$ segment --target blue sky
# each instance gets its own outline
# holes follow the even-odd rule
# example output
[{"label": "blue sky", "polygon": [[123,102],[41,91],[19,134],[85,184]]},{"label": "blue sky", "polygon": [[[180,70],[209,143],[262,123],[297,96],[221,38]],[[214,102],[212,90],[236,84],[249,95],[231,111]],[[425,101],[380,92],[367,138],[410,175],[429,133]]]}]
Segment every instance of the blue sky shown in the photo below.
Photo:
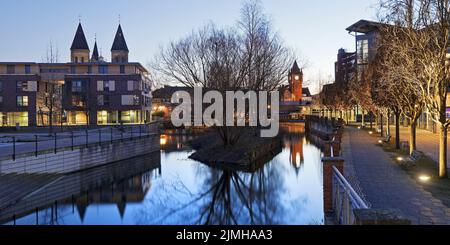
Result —
[{"label": "blue sky", "polygon": [[[12,1],[0,0],[0,61],[35,61],[40,62],[46,53],[46,49],[51,39],[59,49],[61,61],[68,61],[70,57],[70,47],[80,15],[89,44],[92,50],[95,34],[97,34],[98,44],[106,58],[110,59],[110,50],[120,15],[123,29],[130,51],[130,60],[147,65],[159,51],[160,47],[187,34],[212,20],[220,26],[234,25],[240,14],[241,0],[63,0],[16,0]],[[377,0],[262,0],[265,11],[273,21],[275,28],[289,46],[308,59],[310,63],[309,67],[305,72],[306,80],[315,80],[319,73],[325,76],[334,74],[334,63],[338,49],[342,47],[354,51],[354,39],[344,29],[360,19],[375,19]]]}]

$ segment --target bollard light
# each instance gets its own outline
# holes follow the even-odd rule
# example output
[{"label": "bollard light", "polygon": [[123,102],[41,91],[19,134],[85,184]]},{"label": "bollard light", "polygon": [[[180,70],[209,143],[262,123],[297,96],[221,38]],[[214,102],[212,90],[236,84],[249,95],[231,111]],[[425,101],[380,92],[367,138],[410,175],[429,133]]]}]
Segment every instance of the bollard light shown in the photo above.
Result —
[{"label": "bollard light", "polygon": [[423,182],[427,182],[431,180],[431,177],[427,175],[420,175],[419,178],[420,181]]}]

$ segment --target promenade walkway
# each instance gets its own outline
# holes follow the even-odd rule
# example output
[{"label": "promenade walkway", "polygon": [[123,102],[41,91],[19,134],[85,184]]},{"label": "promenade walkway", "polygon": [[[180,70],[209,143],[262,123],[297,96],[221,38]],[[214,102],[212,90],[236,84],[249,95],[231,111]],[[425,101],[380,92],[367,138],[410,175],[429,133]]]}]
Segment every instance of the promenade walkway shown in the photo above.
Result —
[{"label": "promenade walkway", "polygon": [[343,150],[343,156],[346,161],[345,169],[351,169],[353,177],[356,178],[360,188],[369,204],[372,208],[391,209],[399,210],[404,217],[410,219],[413,224],[423,224],[427,225],[436,224],[450,224],[450,208],[446,207],[441,201],[433,197],[431,193],[425,190],[418,182],[413,179],[397,165],[393,162],[388,153],[384,152],[381,148],[375,145],[375,138],[367,134],[367,132],[350,127],[345,130],[342,146]]},{"label": "promenade walkway", "polygon": [[[439,134],[435,133],[425,130],[421,129],[417,129],[416,133],[417,135],[417,149],[422,152],[435,161],[439,163]],[[410,131],[408,127],[404,127],[400,126],[400,141],[409,141],[409,137]],[[395,127],[391,126],[390,130],[392,135],[395,135]],[[448,147],[447,152],[448,156],[450,156],[450,151]],[[448,164],[449,170],[450,168],[450,164]],[[446,161],[449,162],[450,158]]]}]

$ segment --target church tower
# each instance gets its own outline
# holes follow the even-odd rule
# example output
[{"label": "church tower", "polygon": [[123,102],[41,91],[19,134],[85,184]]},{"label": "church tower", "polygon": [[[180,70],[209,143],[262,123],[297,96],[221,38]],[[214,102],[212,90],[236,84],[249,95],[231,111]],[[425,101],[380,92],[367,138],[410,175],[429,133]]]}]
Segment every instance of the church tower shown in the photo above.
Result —
[{"label": "church tower", "polygon": [[71,62],[78,63],[90,62],[89,61],[90,51],[82,26],[80,21],[71,47]]},{"label": "church tower", "polygon": [[111,49],[111,62],[118,63],[127,63],[128,61],[128,56],[129,52],[124,36],[120,23]]},{"label": "church tower", "polygon": [[299,67],[296,61],[295,60],[294,64],[289,73],[289,83],[291,90],[292,97],[292,101],[295,101],[300,102],[302,99],[302,89],[303,77],[303,73],[301,69]]}]

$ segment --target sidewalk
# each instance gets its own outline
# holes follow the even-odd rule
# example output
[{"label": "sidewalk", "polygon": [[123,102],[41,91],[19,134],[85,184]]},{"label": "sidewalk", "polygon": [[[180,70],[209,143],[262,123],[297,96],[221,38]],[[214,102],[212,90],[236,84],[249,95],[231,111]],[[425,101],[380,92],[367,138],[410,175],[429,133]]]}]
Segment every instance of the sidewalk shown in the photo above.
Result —
[{"label": "sidewalk", "polygon": [[[432,159],[436,162],[439,162],[439,135],[426,130],[421,129],[417,129],[416,133],[417,135],[417,150],[422,152]],[[400,140],[409,142],[410,132],[410,128],[401,126],[400,129]],[[391,126],[390,131],[391,129],[391,135],[395,137],[395,127]],[[449,149],[447,149],[447,154],[450,158],[450,153]],[[446,162],[448,163],[450,159],[449,157]],[[448,164],[449,169],[450,165]]]},{"label": "sidewalk", "polygon": [[427,191],[391,160],[388,154],[379,147],[375,145],[375,138],[369,135],[364,131],[358,130],[352,127],[346,128],[343,138],[347,139],[342,142],[343,153],[346,163],[345,169],[353,169],[352,175],[356,178],[360,188],[369,204],[372,208],[391,209],[398,209],[404,217],[410,219],[413,224],[422,224],[426,225],[437,224],[450,224],[450,208],[446,207],[441,201],[433,197],[431,193]]}]

